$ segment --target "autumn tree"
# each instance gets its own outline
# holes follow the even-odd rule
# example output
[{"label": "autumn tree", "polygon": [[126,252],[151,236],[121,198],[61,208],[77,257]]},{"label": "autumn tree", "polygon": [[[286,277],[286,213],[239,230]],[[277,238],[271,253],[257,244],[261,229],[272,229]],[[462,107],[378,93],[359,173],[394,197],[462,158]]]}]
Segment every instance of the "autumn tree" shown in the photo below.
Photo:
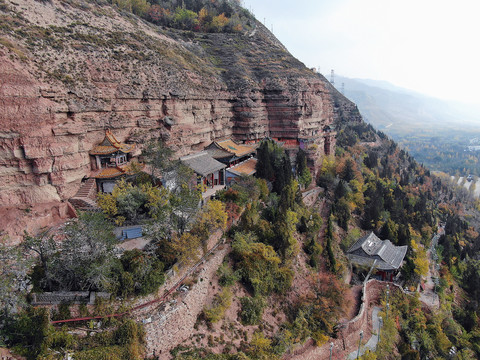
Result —
[{"label": "autumn tree", "polygon": [[218,230],[225,231],[227,223],[227,215],[225,209],[225,204],[220,201],[216,200],[210,200],[200,211],[198,215],[194,226],[192,231],[200,235],[200,234],[207,237],[212,233]]},{"label": "autumn tree", "polygon": [[236,232],[234,236],[234,241],[232,245],[234,260],[243,280],[251,287],[255,295],[268,295],[273,292],[283,293],[290,287],[293,277],[293,271],[287,267],[281,265],[281,260],[272,247],[263,243],[259,243],[253,234]]},{"label": "autumn tree", "polygon": [[215,32],[222,32],[229,22],[229,20],[225,15],[224,13],[221,14],[217,16],[214,16],[210,24],[210,28]]},{"label": "autumn tree", "polygon": [[185,233],[181,234],[174,234],[171,241],[172,243],[172,247],[175,252],[177,260],[181,263],[186,266],[193,263],[199,259],[201,240],[199,237],[191,233]]},{"label": "autumn tree", "polygon": [[329,336],[334,333],[334,326],[335,326],[350,304],[350,300],[346,296],[347,291],[346,286],[339,281],[333,274],[318,273],[313,275],[308,279],[309,285],[305,292],[298,301],[296,308],[297,317],[299,316],[304,317],[308,331],[305,335],[312,336],[319,339],[324,335]]},{"label": "autumn tree", "polygon": [[429,267],[429,263],[428,259],[427,252],[423,245],[419,244],[413,239],[411,241],[411,246],[414,253],[414,257],[413,261],[415,265],[415,269],[414,270],[415,272],[418,276],[423,277],[427,276]]}]

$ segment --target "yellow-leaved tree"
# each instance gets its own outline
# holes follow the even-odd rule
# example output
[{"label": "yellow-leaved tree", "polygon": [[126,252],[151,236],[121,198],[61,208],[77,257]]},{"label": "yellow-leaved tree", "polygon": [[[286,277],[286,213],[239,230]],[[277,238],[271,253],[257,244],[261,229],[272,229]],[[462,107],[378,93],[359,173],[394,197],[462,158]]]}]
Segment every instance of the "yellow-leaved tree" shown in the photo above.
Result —
[{"label": "yellow-leaved tree", "polygon": [[426,250],[425,249],[423,245],[419,244],[413,239],[411,241],[411,245],[415,255],[414,256],[413,263],[414,261],[415,267],[414,272],[421,277],[423,277],[427,276],[429,267],[429,263]]},{"label": "yellow-leaved tree", "polygon": [[225,208],[225,204],[220,201],[216,200],[210,200],[204,207],[200,212],[195,223],[192,228],[191,232],[198,236],[203,246],[204,254],[207,250],[207,246],[209,237],[214,232],[218,230],[224,231],[226,228],[228,216]]},{"label": "yellow-leaved tree", "polygon": [[229,18],[224,15],[226,14],[223,13],[217,16],[214,16],[210,24],[212,28],[216,31],[222,31],[229,22]]},{"label": "yellow-leaved tree", "polygon": [[184,266],[188,265],[195,262],[199,257],[199,250],[201,242],[199,238],[191,233],[186,232],[181,235],[174,234],[172,237],[172,247],[175,251],[177,260]]}]

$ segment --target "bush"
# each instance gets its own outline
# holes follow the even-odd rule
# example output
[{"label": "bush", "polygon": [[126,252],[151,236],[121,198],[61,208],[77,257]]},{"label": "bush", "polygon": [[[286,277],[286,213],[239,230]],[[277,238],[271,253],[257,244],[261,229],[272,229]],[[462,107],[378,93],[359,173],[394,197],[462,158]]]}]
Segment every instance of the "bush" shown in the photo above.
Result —
[{"label": "bush", "polygon": [[48,313],[47,309],[41,308],[35,308],[29,307],[26,311],[15,317],[8,320],[5,329],[5,334],[8,335],[8,340],[7,344],[17,349],[20,354],[25,356],[29,359],[36,359],[39,354],[41,353],[44,346],[45,338],[47,337],[50,327]]},{"label": "bush", "polygon": [[266,305],[264,298],[260,296],[256,296],[254,297],[242,297],[240,300],[242,306],[241,315],[241,320],[244,325],[253,325],[257,324],[262,320],[263,310]]},{"label": "bush", "polygon": [[219,276],[219,282],[221,286],[226,287],[234,285],[241,277],[239,271],[235,271],[230,267],[228,263],[224,262],[220,266],[217,271],[217,275]]},{"label": "bush", "polygon": [[113,338],[116,344],[120,345],[124,345],[131,344],[137,342],[143,343],[145,336],[145,332],[142,326],[136,323],[134,320],[129,319],[125,321],[115,330]]},{"label": "bush", "polygon": [[163,271],[164,267],[163,263],[153,256],[148,255],[142,251],[137,249],[123,252],[121,259],[122,269],[119,278],[120,287],[117,292],[120,295],[126,296],[135,294],[142,295],[146,295],[155,292],[163,283],[165,279],[164,273]]},{"label": "bush", "polygon": [[74,356],[74,360],[124,360],[124,351],[123,347],[119,346],[107,346],[109,347],[104,347],[87,350],[76,352]]},{"label": "bush", "polygon": [[217,322],[223,318],[226,310],[230,307],[232,299],[232,293],[229,288],[225,288],[215,296],[214,301],[211,307],[205,308],[203,312],[206,322],[213,323]]}]

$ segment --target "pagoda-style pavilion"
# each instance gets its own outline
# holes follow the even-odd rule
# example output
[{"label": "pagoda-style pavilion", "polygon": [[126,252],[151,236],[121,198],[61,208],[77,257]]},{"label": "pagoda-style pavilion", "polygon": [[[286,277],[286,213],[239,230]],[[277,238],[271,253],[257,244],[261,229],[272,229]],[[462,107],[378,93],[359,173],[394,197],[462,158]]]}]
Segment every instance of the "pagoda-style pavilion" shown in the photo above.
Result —
[{"label": "pagoda-style pavilion", "polygon": [[130,161],[132,157],[132,153],[135,148],[135,144],[125,144],[117,140],[110,130],[106,130],[104,139],[101,143],[93,148],[89,153],[93,157],[92,165],[92,169],[95,173],[91,176],[96,179],[98,191],[106,192],[108,193],[112,192],[115,183],[119,178],[133,174],[131,167]]},{"label": "pagoda-style pavilion", "polygon": [[396,246],[389,240],[380,240],[372,231],[371,233],[358,239],[350,248],[347,252],[347,256],[352,264],[357,266],[371,269],[371,271],[375,270],[375,274],[383,280],[392,281],[394,277],[402,265],[405,256],[407,251],[408,246]]}]

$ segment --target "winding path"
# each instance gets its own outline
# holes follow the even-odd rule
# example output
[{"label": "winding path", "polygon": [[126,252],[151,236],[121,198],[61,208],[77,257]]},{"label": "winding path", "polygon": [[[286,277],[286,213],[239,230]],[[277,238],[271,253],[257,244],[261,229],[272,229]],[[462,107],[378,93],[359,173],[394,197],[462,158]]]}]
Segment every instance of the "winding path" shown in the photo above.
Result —
[{"label": "winding path", "polygon": [[[372,316],[372,334],[370,338],[366,344],[361,346],[359,355],[361,356],[368,350],[374,352],[376,349],[378,341],[379,323],[379,318],[378,314],[382,308],[379,307],[373,307]],[[357,350],[350,353],[348,357],[349,360],[354,360],[357,358],[358,350]]]}]

